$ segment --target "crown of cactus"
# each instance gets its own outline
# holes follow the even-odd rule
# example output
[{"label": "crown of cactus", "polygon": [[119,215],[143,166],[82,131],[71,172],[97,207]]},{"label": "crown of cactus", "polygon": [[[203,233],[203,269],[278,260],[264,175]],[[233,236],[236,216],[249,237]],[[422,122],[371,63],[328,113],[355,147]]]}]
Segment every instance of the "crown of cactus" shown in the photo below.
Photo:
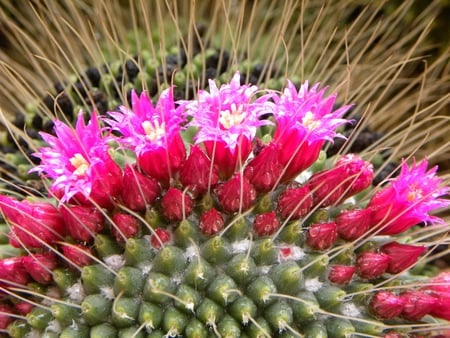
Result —
[{"label": "crown of cactus", "polygon": [[296,86],[289,81],[283,91],[263,90],[254,85],[243,84],[238,71],[228,83],[219,85],[210,79],[209,90],[200,90],[194,100],[175,100],[172,86],[163,91],[154,104],[146,93],[131,92],[131,107],[124,105],[100,118],[94,111],[88,119],[80,111],[75,128],[54,119],[54,134],[40,133],[46,144],[33,155],[41,160],[33,170],[49,181],[48,198],[19,199],[5,195],[0,195],[0,207],[8,229],[2,239],[16,253],[0,260],[0,328],[13,337],[39,336],[84,337],[350,337],[400,337],[408,335],[439,335],[432,329],[445,327],[450,319],[450,274],[445,272],[429,279],[421,271],[419,261],[433,245],[421,243],[422,229],[418,224],[435,225],[443,221],[430,213],[450,204],[445,198],[449,190],[424,159],[409,165],[403,160],[399,176],[373,187],[373,164],[356,154],[337,155],[327,158],[322,147],[340,135],[337,128],[353,122],[342,118],[351,106],[335,108],[336,95],[326,96],[326,88],[306,83]]}]

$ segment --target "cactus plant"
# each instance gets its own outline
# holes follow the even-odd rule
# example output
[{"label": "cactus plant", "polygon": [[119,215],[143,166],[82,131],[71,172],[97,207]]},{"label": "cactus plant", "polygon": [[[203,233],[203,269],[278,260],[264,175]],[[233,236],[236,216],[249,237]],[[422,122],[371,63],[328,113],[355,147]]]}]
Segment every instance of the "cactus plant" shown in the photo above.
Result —
[{"label": "cactus plant", "polygon": [[[32,144],[34,164],[26,168],[45,185],[46,195],[0,194],[0,208],[4,217],[0,279],[0,328],[11,337],[41,336],[82,337],[265,337],[362,337],[443,336],[449,323],[449,273],[433,274],[433,267],[424,263],[439,240],[433,239],[447,231],[444,220],[432,213],[449,205],[447,181],[437,175],[437,167],[429,168],[428,159],[403,159],[399,165],[399,174],[374,185],[376,157],[369,152],[326,155],[328,143],[343,137],[340,131],[355,122],[347,116],[352,105],[337,103],[338,94],[329,94],[325,86],[298,81],[251,83],[239,72],[226,72],[219,81],[209,79],[207,89],[195,90],[192,96],[177,96],[177,86],[161,86],[156,93],[127,86],[128,95],[118,95],[100,115],[95,110],[76,113],[74,127],[69,122],[73,104],[62,117],[51,117],[51,128],[39,134],[43,141]],[[178,72],[178,83],[195,73]]]}]

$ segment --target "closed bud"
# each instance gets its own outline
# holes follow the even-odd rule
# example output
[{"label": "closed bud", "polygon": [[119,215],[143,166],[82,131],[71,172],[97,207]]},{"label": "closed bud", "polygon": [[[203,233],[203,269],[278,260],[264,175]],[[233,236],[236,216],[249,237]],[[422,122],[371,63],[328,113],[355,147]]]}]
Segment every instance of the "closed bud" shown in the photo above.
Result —
[{"label": "closed bud", "polygon": [[240,211],[245,211],[251,207],[256,198],[256,191],[250,183],[248,179],[238,174],[236,174],[228,181],[221,185],[217,189],[217,194],[219,202],[221,206],[224,211],[230,213],[234,213]]},{"label": "closed bud", "polygon": [[439,304],[439,300],[435,296],[426,294],[425,292],[421,291],[408,290],[400,295],[406,302],[404,307],[401,313],[401,317],[410,320],[415,321],[419,320],[426,315],[433,311],[434,307]]},{"label": "closed bud", "polygon": [[70,264],[74,265],[81,268],[92,263],[92,258],[93,254],[90,248],[83,245],[68,244],[62,246],[62,249],[64,256]]},{"label": "closed bud", "polygon": [[35,254],[28,256],[22,257],[22,262],[24,266],[27,271],[36,282],[43,284],[49,284],[52,280],[52,271],[57,265],[57,261],[55,255],[51,253],[45,254]]},{"label": "closed bud", "polygon": [[224,220],[220,212],[218,211],[214,208],[213,208],[201,214],[199,225],[200,231],[205,235],[211,236],[217,233],[224,228]]},{"label": "closed bud", "polygon": [[299,187],[287,189],[279,196],[278,201],[278,210],[284,219],[298,219],[308,214],[312,208],[313,204],[313,200],[312,195],[308,186],[302,186],[304,187]]},{"label": "closed bud", "polygon": [[386,244],[381,247],[381,251],[386,254],[391,258],[389,265],[386,272],[394,274],[399,273],[405,270],[417,262],[418,258],[427,248],[423,246],[417,246],[405,244],[401,244],[397,242],[391,242]]},{"label": "closed bud", "polygon": [[97,233],[104,229],[104,217],[101,211],[96,207],[73,205],[63,205],[60,209],[62,215],[67,229],[68,229],[70,234],[74,239],[82,241],[90,241],[95,235]]},{"label": "closed bud", "polygon": [[357,257],[356,264],[356,269],[357,273],[361,278],[368,279],[373,279],[378,277],[382,275],[387,269],[389,265],[391,258],[386,254],[382,253],[368,252],[364,252]]},{"label": "closed bud", "polygon": [[283,168],[279,160],[278,153],[278,149],[275,143],[271,143],[260,151],[248,164],[245,169],[244,174],[257,191],[262,192],[267,192],[273,189],[280,179]]},{"label": "closed bud", "polygon": [[6,330],[8,326],[14,319],[15,318],[7,314],[9,314],[9,313],[13,314],[13,309],[10,305],[6,304],[1,304],[0,302],[0,330]]},{"label": "closed bud", "polygon": [[16,284],[24,285],[28,283],[30,278],[29,274],[24,266],[22,261],[23,257],[11,257],[9,258],[5,258],[0,260],[0,279],[1,281],[0,285],[4,285],[8,286],[10,282]]},{"label": "closed bud", "polygon": [[371,211],[366,209],[360,210],[359,208],[354,210],[344,210],[337,216],[335,220],[337,227],[337,231],[340,237],[345,240],[349,241],[353,241],[358,239],[365,235],[369,228],[370,219]]},{"label": "closed bud", "polygon": [[372,183],[374,175],[372,163],[364,160],[356,154],[346,154],[337,161],[336,166],[340,166],[344,167],[347,176],[349,180],[345,193],[345,198],[352,196],[360,192],[369,187]]},{"label": "closed bud", "polygon": [[217,168],[213,166],[209,158],[202,151],[199,146],[192,146],[190,153],[180,173],[180,180],[184,187],[188,188],[191,193],[195,196],[201,195],[207,192],[212,186],[216,185],[219,179]]},{"label": "closed bud", "polygon": [[168,189],[168,190],[164,196],[163,196],[161,204],[164,216],[170,221],[175,222],[180,221],[188,217],[192,212],[193,206],[193,202],[190,196],[183,192],[178,189],[172,187]]},{"label": "closed bud", "polygon": [[122,191],[122,198],[125,205],[130,209],[136,211],[141,211],[145,210],[147,206],[152,204],[160,194],[160,188],[156,180],[141,173],[129,166],[127,166],[124,171],[124,183]]},{"label": "closed bud", "polygon": [[332,283],[339,284],[345,284],[349,283],[352,278],[354,274],[356,269],[354,266],[338,265],[332,265],[330,268],[329,275],[328,273],[328,278]]},{"label": "closed bud", "polygon": [[403,309],[406,303],[406,299],[400,296],[398,296],[388,291],[380,291],[375,294],[370,301],[370,305],[375,315],[383,319],[391,319],[399,316]]},{"label": "closed bud", "polygon": [[280,227],[280,223],[274,211],[256,215],[253,225],[254,232],[259,236],[269,236],[275,233]]},{"label": "closed bud", "polygon": [[310,226],[306,239],[307,244],[314,249],[319,250],[324,250],[328,249],[333,245],[337,238],[337,228],[336,223],[332,222],[326,223],[314,224]]},{"label": "closed bud", "polygon": [[112,220],[114,224],[112,231],[115,238],[118,242],[124,243],[126,239],[136,236],[139,230],[139,221],[133,216],[129,214],[123,213],[117,213],[112,216]]},{"label": "closed bud", "polygon": [[25,315],[29,313],[34,307],[35,305],[32,304],[26,301],[24,301],[14,304],[14,309],[18,314]]},{"label": "closed bud", "polygon": [[158,228],[154,230],[154,234],[150,237],[150,241],[153,247],[157,249],[159,249],[165,244],[171,241],[171,233],[167,230],[162,228]]}]

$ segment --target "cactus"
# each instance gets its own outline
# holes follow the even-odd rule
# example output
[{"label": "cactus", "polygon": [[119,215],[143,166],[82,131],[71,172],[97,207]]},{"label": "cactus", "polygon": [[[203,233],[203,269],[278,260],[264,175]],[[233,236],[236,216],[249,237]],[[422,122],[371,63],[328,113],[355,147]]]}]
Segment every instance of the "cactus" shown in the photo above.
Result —
[{"label": "cactus", "polygon": [[[218,80],[203,78],[205,89],[193,90],[192,95],[180,96],[175,85],[158,86],[155,92],[122,83],[128,95],[108,96],[107,109],[75,112],[71,103],[61,117],[51,117],[51,127],[39,134],[42,140],[32,144],[34,164],[25,169],[45,186],[46,195],[0,194],[0,208],[4,219],[1,234],[0,285],[0,329],[11,337],[43,336],[82,337],[377,337],[444,336],[450,315],[448,311],[450,279],[448,272],[436,273],[426,260],[447,228],[434,212],[448,207],[448,182],[437,175],[437,167],[430,168],[428,159],[401,159],[398,175],[389,177],[380,184],[374,184],[376,159],[370,152],[335,154],[326,151],[329,143],[344,136],[340,133],[354,122],[348,115],[353,105],[338,103],[338,94],[329,94],[327,87],[274,76],[269,82],[247,80],[243,71],[226,70]],[[172,81],[180,86],[202,66],[200,60],[190,60]],[[155,71],[159,61],[147,59],[145,63],[124,63],[130,74],[134,68]],[[98,85],[108,93],[118,81],[105,74]],[[220,58],[224,50],[208,49],[199,55]],[[88,89],[80,82],[72,94]]]}]

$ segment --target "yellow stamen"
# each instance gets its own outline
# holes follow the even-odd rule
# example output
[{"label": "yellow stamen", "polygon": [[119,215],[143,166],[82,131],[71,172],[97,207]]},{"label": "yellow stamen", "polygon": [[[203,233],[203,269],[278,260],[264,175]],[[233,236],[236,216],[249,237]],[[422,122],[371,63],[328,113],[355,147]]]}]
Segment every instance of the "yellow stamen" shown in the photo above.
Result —
[{"label": "yellow stamen", "polygon": [[320,121],[314,119],[314,115],[312,112],[308,111],[305,115],[302,120],[302,124],[308,128],[309,130],[313,130],[319,127],[320,123]]},{"label": "yellow stamen", "polygon": [[76,169],[74,172],[74,174],[80,176],[84,175],[89,167],[89,163],[88,162],[80,153],[76,153],[71,159],[70,157],[70,162]]},{"label": "yellow stamen", "polygon": [[155,120],[153,125],[151,121],[143,121],[142,126],[146,135],[146,138],[153,142],[154,141],[160,138],[165,135],[165,123],[159,124],[158,120]]},{"label": "yellow stamen", "polygon": [[230,107],[231,109],[229,110],[221,111],[219,121],[221,124],[225,129],[229,129],[233,126],[238,125],[242,123],[246,116],[246,112],[243,112],[243,107],[242,105],[236,106],[236,104],[232,103]]}]

